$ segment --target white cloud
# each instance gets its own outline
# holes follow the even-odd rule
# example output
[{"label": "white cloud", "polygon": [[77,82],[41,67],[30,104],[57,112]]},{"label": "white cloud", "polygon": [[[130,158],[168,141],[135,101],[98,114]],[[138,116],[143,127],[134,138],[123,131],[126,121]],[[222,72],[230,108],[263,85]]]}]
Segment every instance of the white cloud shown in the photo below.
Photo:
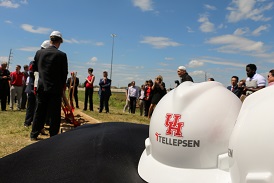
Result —
[{"label": "white cloud", "polygon": [[205,4],[204,7],[209,10],[216,10],[216,7],[211,5]]},{"label": "white cloud", "polygon": [[4,56],[0,56],[0,63],[4,61],[7,62],[8,61],[8,57]]},{"label": "white cloud", "polygon": [[235,67],[245,67],[245,64],[240,63],[230,62],[222,60],[223,61],[217,60],[217,61],[212,59],[208,60],[210,59],[194,59],[196,60],[192,60],[188,63],[190,64],[191,62],[204,63],[202,64],[207,63],[218,65],[234,66]]},{"label": "white cloud", "polygon": [[245,34],[249,32],[250,31],[248,27],[244,27],[246,28],[239,28],[235,30],[233,34],[237,36],[240,36]]},{"label": "white cloud", "polygon": [[263,25],[259,27],[252,32],[252,35],[256,36],[260,36],[261,35],[261,31],[265,31],[269,29],[270,27],[270,25]]},{"label": "white cloud", "polygon": [[263,42],[259,41],[258,42],[244,38],[239,36],[233,35],[225,35],[221,36],[215,37],[207,41],[207,43],[211,44],[220,45],[224,45],[216,49],[220,52],[229,53],[238,53],[242,52],[257,53],[262,53],[266,51],[266,49]]},{"label": "white cloud", "polygon": [[195,32],[188,26],[186,27],[188,32],[190,33]]},{"label": "white cloud", "polygon": [[188,73],[192,76],[204,76],[205,74],[205,72],[200,70],[196,71],[195,71]]},{"label": "white cloud", "polygon": [[105,44],[102,42],[96,42],[95,45],[98,46],[103,46]]},{"label": "white cloud", "polygon": [[133,0],[133,2],[134,6],[138,7],[143,11],[152,11],[153,9],[152,3],[153,4],[152,0]]},{"label": "white cloud", "polygon": [[22,47],[24,48],[19,48],[18,50],[30,52],[35,52],[41,48],[39,47]]},{"label": "white cloud", "polygon": [[200,30],[203,32],[213,32],[215,29],[215,25],[209,21],[208,15],[204,15],[206,14],[203,15],[202,14],[198,20],[198,22],[202,23],[200,26]]},{"label": "white cloud", "polygon": [[28,0],[21,0],[20,3],[23,4],[28,4]]},{"label": "white cloud", "polygon": [[34,26],[27,24],[22,24],[21,27],[22,29],[28,32],[42,34],[49,34],[52,29],[48,28],[39,27],[35,28],[34,27]]},{"label": "white cloud", "polygon": [[256,0],[233,0],[232,2],[232,6],[227,8],[230,12],[230,13],[227,17],[229,22],[236,22],[247,19],[250,19],[254,21],[268,21],[272,18],[269,17],[265,17],[264,15],[264,12],[272,9],[274,3],[273,2],[259,6],[265,2],[256,2]]},{"label": "white cloud", "polygon": [[97,62],[98,58],[97,60],[97,57],[93,57],[89,60],[92,62]]},{"label": "white cloud", "polygon": [[70,43],[74,44],[72,43],[77,44],[85,44],[90,43],[90,41],[84,40],[77,40],[73,38],[69,39],[70,40],[66,39],[63,38],[64,42],[69,43]]},{"label": "white cloud", "polygon": [[165,57],[164,59],[168,61],[171,61],[175,59],[171,57],[170,57]]},{"label": "white cloud", "polygon": [[87,61],[87,65],[95,65],[98,60],[98,58],[96,57],[92,57],[88,63]]},{"label": "white cloud", "polygon": [[12,21],[8,20],[6,20],[5,23],[12,24]]},{"label": "white cloud", "polygon": [[158,49],[162,48],[171,47],[169,46],[176,47],[181,45],[181,44],[170,40],[169,38],[163,37],[153,37],[149,36],[147,37],[143,37],[145,38],[141,41],[139,42],[142,43],[152,45],[153,47]]},{"label": "white cloud", "polygon": [[170,64],[164,63],[166,62],[162,62],[158,64],[161,66],[168,66]]},{"label": "white cloud", "polygon": [[198,67],[205,65],[203,64],[205,63],[198,60],[191,60],[188,65],[189,68],[193,68]]},{"label": "white cloud", "polygon": [[0,2],[0,6],[8,8],[18,8],[20,5],[18,3],[14,3],[10,0],[3,0]]}]

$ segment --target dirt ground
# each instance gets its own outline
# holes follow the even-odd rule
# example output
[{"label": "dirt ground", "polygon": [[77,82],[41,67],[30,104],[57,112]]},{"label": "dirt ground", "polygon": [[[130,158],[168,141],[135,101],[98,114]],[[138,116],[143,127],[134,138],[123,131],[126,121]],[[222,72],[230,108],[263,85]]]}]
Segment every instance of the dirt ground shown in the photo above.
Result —
[{"label": "dirt ground", "polygon": [[[100,123],[99,121],[80,111],[79,109],[75,108],[72,115],[69,113],[66,115],[62,109],[61,118],[61,122],[60,129],[59,133],[64,133],[73,129],[76,127],[78,127],[73,124],[73,117],[74,115],[74,119],[80,126],[86,124],[93,124]],[[41,139],[45,139],[49,137],[49,135],[40,135]],[[45,133],[48,134],[50,133],[48,132],[49,126],[45,126]]]}]

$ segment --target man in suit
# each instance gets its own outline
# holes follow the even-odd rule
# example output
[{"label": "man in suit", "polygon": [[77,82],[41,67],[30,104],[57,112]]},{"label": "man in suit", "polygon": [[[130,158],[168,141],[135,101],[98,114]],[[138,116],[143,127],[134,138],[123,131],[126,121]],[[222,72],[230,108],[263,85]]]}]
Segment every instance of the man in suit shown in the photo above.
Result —
[{"label": "man in suit", "polygon": [[239,78],[236,76],[232,76],[231,79],[231,86],[228,86],[227,89],[234,93],[238,98],[240,98],[242,94],[243,91],[242,88],[238,87],[238,82]]},{"label": "man in suit", "polygon": [[75,101],[76,107],[77,108],[79,108],[78,101],[78,91],[79,79],[74,72],[71,72],[71,77],[67,79],[67,83],[66,84],[68,88],[70,97],[70,101],[72,101],[72,96],[73,96]]},{"label": "man in suit", "polygon": [[111,95],[111,80],[107,78],[108,76],[108,75],[107,71],[104,71],[103,74],[103,78],[101,78],[99,83],[100,89],[99,88],[100,104],[99,112],[100,114],[105,106],[106,113],[109,113],[109,99]]},{"label": "man in suit", "polygon": [[58,31],[53,31],[50,36],[50,46],[45,49],[38,50],[34,58],[35,65],[37,66],[37,70],[39,73],[39,77],[37,91],[37,105],[34,116],[31,134],[30,133],[31,140],[36,140],[40,132],[44,126],[46,116],[48,113],[48,117],[50,120],[50,127],[49,131],[51,136],[58,134],[60,126],[61,120],[61,97],[65,88],[68,71],[68,64],[67,57],[66,53],[58,50],[58,49],[63,41],[62,34]]},{"label": "man in suit", "polygon": [[10,75],[10,71],[7,68],[7,62],[3,61],[2,61],[0,69],[0,95],[1,105],[1,109],[2,111],[6,111],[6,105],[8,96],[10,91],[9,82],[11,79]]}]

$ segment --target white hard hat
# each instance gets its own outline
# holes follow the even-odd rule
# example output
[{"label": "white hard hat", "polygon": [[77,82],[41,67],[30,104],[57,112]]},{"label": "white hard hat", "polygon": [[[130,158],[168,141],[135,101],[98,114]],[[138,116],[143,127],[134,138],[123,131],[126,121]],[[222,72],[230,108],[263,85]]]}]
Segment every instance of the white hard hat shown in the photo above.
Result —
[{"label": "white hard hat", "polygon": [[62,34],[58,31],[54,31],[50,34],[50,38],[55,36],[56,37],[62,38],[61,39],[63,43],[63,41]]},{"label": "white hard hat", "polygon": [[274,161],[273,163],[274,147],[273,143],[274,135],[273,131],[274,127],[273,103],[274,99],[274,86],[269,86],[252,94],[246,98],[242,106],[229,142],[229,159],[231,179],[233,183],[273,183],[274,181]]},{"label": "white hard hat", "polygon": [[179,70],[186,70],[186,67],[184,66],[180,66],[176,69]]},{"label": "white hard hat", "polygon": [[203,182],[208,183],[227,183],[230,179],[228,169],[229,169],[228,162],[227,149],[230,136],[242,104],[238,97],[228,90],[220,83],[214,81],[210,82],[196,83],[187,81],[178,86],[176,89],[172,90],[163,97],[157,105],[154,111],[150,122],[149,137],[145,142],[146,147],[139,161],[138,170],[139,175],[147,182],[178,182],[199,183]]},{"label": "white hard hat", "polygon": [[49,40],[45,40],[41,45],[42,49],[43,47],[44,49],[49,47],[50,45],[50,41]]}]

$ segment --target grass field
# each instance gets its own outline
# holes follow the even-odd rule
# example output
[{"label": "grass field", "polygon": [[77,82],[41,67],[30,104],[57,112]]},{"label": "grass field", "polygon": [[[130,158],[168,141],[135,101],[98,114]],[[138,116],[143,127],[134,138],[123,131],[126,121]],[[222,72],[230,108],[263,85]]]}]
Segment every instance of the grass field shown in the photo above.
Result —
[{"label": "grass field", "polygon": [[[26,129],[23,125],[25,117],[25,111],[11,111],[9,110],[4,112],[0,110],[0,137],[1,141],[0,146],[0,157],[2,157],[15,152],[30,144],[34,143],[36,142],[30,141],[29,135],[32,127]],[[109,114],[102,112],[103,113],[98,113],[99,100],[97,92],[93,94],[94,107],[94,111],[82,111],[83,107],[84,95],[84,91],[79,91],[78,95],[79,99],[80,110],[86,114],[96,119],[101,122],[129,122],[143,124],[149,124],[149,119],[145,117],[139,115],[139,110],[137,107],[135,115],[123,112],[123,108],[125,104],[125,93],[113,93],[111,97],[109,102],[110,106],[110,112]]]}]

